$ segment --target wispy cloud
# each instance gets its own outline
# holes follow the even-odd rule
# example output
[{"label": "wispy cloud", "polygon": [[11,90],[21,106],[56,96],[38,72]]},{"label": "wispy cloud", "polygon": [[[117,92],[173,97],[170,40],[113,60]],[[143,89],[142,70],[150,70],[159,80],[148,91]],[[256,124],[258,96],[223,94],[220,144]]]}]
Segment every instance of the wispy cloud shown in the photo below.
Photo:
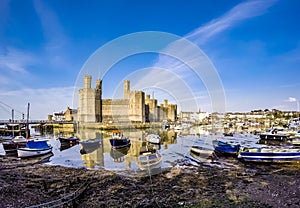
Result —
[{"label": "wispy cloud", "polygon": [[[165,55],[160,55],[158,59],[154,64],[154,67],[168,69],[178,76],[185,83],[192,89],[192,93],[195,94],[200,90],[204,90],[205,88],[202,82],[203,80],[207,89],[211,90],[211,84],[217,87],[218,85],[213,77],[218,77],[218,74],[214,73],[216,69],[208,63],[205,53],[200,57],[193,52],[192,48],[186,46],[182,43],[182,47],[178,47],[184,40],[178,40],[166,47],[162,52],[169,52],[172,54],[180,54],[180,57],[184,57],[184,63],[176,59],[171,58]],[[267,0],[265,1],[257,0],[247,1],[239,4],[220,17],[215,19],[187,34],[184,38],[186,38],[198,45],[205,44],[214,37],[229,29],[234,27],[243,22],[251,18],[265,14],[272,5],[276,3],[277,0]],[[201,77],[196,76],[193,70],[191,70],[186,64],[191,64],[199,62],[197,66],[200,71],[198,69],[198,74],[201,74]],[[161,80],[170,80],[168,73],[160,73],[157,77]],[[173,86],[177,86],[176,79],[173,79],[173,83],[168,83]],[[214,92],[210,91],[210,96],[214,96]],[[201,102],[201,106],[205,105]],[[205,83],[208,79],[209,81]]]},{"label": "wispy cloud", "polygon": [[0,54],[0,69],[3,70],[11,70],[9,71],[25,74],[23,73],[28,73],[27,67],[37,62],[37,61],[36,57],[32,54],[28,52],[23,51],[15,48],[9,47],[7,47],[4,53]]},{"label": "wispy cloud", "polygon": [[277,2],[277,0],[250,0],[252,1],[247,1],[239,4],[231,9],[230,11],[226,13],[222,16],[218,18],[213,20],[207,24],[196,29],[185,36],[186,38],[190,39],[198,44],[202,44],[204,43],[214,36],[215,36],[228,29],[233,27],[246,20],[254,17],[262,15],[267,12],[268,8],[270,8],[273,4]]}]

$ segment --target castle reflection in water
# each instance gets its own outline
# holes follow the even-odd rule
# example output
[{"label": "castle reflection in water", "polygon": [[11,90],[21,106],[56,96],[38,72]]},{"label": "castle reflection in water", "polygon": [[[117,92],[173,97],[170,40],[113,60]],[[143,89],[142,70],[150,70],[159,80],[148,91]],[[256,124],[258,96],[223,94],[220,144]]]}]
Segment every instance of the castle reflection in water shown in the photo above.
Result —
[{"label": "castle reflection in water", "polygon": [[[67,137],[76,135],[80,138],[80,142],[86,141],[95,138],[100,138],[100,142],[94,145],[93,149],[89,151],[81,152],[82,166],[83,166],[89,169],[97,169],[103,167],[111,169],[137,169],[138,156],[139,156],[142,149],[149,145],[146,141],[146,133],[157,134],[161,137],[161,143],[153,146],[160,152],[167,150],[172,145],[177,143],[177,137],[184,134],[191,135],[199,135],[199,131],[194,128],[177,132],[173,130],[151,129],[145,131],[137,130],[123,131],[124,136],[129,137],[131,141],[131,146],[129,147],[117,150],[112,149],[109,140],[112,135],[110,131],[96,131],[92,130],[82,129],[76,134],[72,133],[63,133]],[[81,151],[84,145],[80,144]],[[58,132],[53,133],[57,136]]]}]

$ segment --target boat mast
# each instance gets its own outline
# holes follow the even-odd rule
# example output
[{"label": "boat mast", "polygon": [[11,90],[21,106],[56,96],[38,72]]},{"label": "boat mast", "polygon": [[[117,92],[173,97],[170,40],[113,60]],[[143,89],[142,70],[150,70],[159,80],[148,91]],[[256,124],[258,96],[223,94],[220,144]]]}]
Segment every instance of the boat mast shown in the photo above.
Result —
[{"label": "boat mast", "polygon": [[[12,109],[12,123],[14,123],[14,109]],[[12,132],[14,138],[14,124],[12,124]]]},{"label": "boat mast", "polygon": [[27,115],[26,128],[26,139],[28,139],[29,135],[28,136],[29,124],[29,113],[30,103],[28,103],[27,111]]}]

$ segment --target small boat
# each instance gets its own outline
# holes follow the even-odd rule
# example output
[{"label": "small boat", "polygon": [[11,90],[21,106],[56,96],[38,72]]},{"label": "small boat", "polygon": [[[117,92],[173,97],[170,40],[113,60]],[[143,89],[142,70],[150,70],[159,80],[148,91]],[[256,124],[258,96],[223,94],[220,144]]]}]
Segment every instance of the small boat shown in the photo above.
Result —
[{"label": "small boat", "polygon": [[32,140],[27,142],[26,147],[17,149],[18,157],[22,158],[39,156],[42,155],[50,153],[52,151],[52,147],[49,145],[48,145],[46,140]]},{"label": "small boat", "polygon": [[7,140],[2,143],[3,145],[4,151],[5,149],[6,154],[15,154],[17,153],[17,149],[20,148],[25,147],[27,143],[27,141],[25,137],[21,136],[15,136],[17,137],[13,137],[11,140]]},{"label": "small boat", "polygon": [[117,130],[113,130],[112,133],[112,139],[111,137],[110,141],[112,148],[121,148],[131,145],[130,140],[129,138],[125,138],[122,133],[122,131]]},{"label": "small boat", "polygon": [[90,139],[85,141],[80,141],[79,144],[83,147],[80,149],[80,153],[83,154],[87,154],[91,153],[99,148],[101,143],[100,138],[92,138],[94,139]]},{"label": "small boat", "polygon": [[292,144],[296,146],[299,146],[300,144],[300,139],[298,136],[297,138],[293,138],[292,140]]},{"label": "small boat", "polygon": [[162,157],[159,152],[154,149],[150,150],[148,150],[146,151],[140,152],[140,154],[138,158],[138,162],[137,163],[140,169],[143,170],[158,168],[161,166],[162,158]]},{"label": "small boat", "polygon": [[75,137],[71,137],[67,138],[63,137],[60,137],[58,138],[61,144],[61,146],[72,146],[78,144],[79,144],[79,138]]},{"label": "small boat", "polygon": [[200,146],[193,146],[190,148],[190,152],[197,155],[201,157],[207,158],[212,156],[212,153],[215,151],[212,149],[210,149],[206,147]]},{"label": "small boat", "polygon": [[215,141],[213,142],[214,144],[214,149],[215,147],[214,152],[215,150],[216,154],[220,155],[229,156],[235,156],[237,155],[240,148],[240,147],[239,143],[238,145],[232,145],[225,142],[219,141]]},{"label": "small boat", "polygon": [[161,139],[159,136],[160,135],[154,134],[150,134],[146,136],[146,140],[151,143],[158,144],[160,143]]},{"label": "small boat", "polygon": [[238,158],[248,162],[287,162],[300,161],[300,149],[292,148],[267,148],[261,147],[263,148],[246,148],[238,153]]},{"label": "small boat", "polygon": [[284,141],[288,139],[289,139],[290,135],[289,133],[285,133],[283,128],[282,128],[276,127],[278,128],[273,128],[267,129],[265,133],[261,133],[259,136],[261,140],[275,140]]}]

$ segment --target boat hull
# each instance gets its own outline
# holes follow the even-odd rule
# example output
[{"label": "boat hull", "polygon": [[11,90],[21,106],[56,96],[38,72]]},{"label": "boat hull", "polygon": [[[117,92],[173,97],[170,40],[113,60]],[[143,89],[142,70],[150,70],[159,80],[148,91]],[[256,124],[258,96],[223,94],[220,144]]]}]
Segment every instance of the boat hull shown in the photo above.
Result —
[{"label": "boat hull", "polygon": [[238,158],[249,162],[291,162],[300,161],[300,149],[295,149],[291,150],[285,149],[287,150],[276,151],[256,152],[250,152],[248,151],[239,153]]},{"label": "boat hull", "polygon": [[190,150],[192,153],[199,155],[207,156],[207,157],[211,156],[214,150],[209,149],[197,146],[192,146]]},{"label": "boat hull", "polygon": [[36,149],[28,148],[24,147],[26,148],[20,148],[17,150],[18,156],[18,157],[22,158],[33,157],[47,154],[51,152],[52,151],[52,147],[41,149]]},{"label": "boat hull", "polygon": [[130,145],[130,140],[128,139],[110,139],[110,142],[113,149],[114,147],[114,149],[126,147]]}]

